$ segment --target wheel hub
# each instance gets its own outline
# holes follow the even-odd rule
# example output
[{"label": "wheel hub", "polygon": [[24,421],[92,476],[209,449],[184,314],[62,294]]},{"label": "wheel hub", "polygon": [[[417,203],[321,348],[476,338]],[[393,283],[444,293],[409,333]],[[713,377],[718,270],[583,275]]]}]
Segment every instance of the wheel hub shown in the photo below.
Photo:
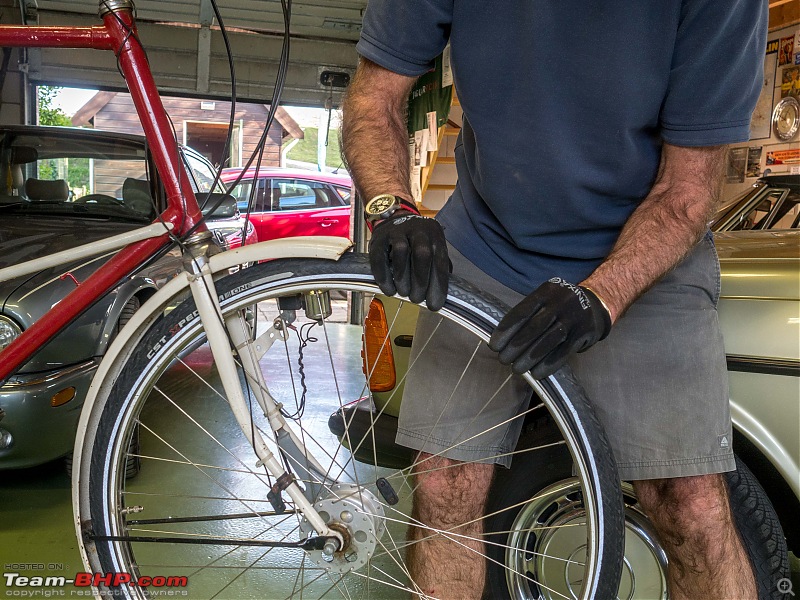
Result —
[{"label": "wheel hub", "polygon": [[[384,510],[376,496],[369,491],[354,484],[336,484],[331,487],[326,498],[316,501],[313,506],[328,527],[342,534],[344,546],[330,556],[322,550],[308,551],[309,558],[326,570],[333,573],[345,573],[359,569],[368,562],[385,530]],[[306,518],[302,518],[300,525],[300,529],[305,539],[315,531]]]}]

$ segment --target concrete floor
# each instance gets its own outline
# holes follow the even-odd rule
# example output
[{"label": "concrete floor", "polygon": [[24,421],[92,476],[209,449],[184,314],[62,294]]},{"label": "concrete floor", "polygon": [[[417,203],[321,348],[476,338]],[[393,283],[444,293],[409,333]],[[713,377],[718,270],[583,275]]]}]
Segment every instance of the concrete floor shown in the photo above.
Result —
[{"label": "concrete floor", "polygon": [[[6,576],[0,580],[0,597],[11,597],[6,584],[9,572],[28,577],[62,576],[70,579],[83,570],[73,530],[70,497],[70,483],[61,460],[38,468],[0,473],[0,563]],[[332,325],[328,330],[333,355],[337,364],[337,384],[345,400],[359,396],[364,381],[358,352],[345,353],[344,348],[358,347],[360,332],[342,325]],[[337,394],[332,387],[308,404],[305,422],[310,423],[321,437],[327,434],[327,418],[338,406]],[[227,588],[217,597],[235,600],[242,598],[282,598],[286,595],[267,595],[262,588],[264,581],[249,572],[233,587]],[[310,379],[331,368],[324,342],[310,346],[306,354],[306,370]],[[164,465],[148,466],[134,482],[131,490],[152,488],[162,477],[176,477],[174,470],[161,471]],[[194,590],[183,597],[196,598],[213,596],[205,590],[219,590],[214,570],[193,577]],[[169,566],[171,556],[167,546],[160,545],[149,558],[152,564]],[[386,591],[359,596],[360,591],[353,589],[353,597],[364,597],[377,600],[406,597],[403,592]],[[174,420],[167,415],[153,415],[152,420],[181,437]],[[276,571],[270,574],[270,590],[285,575],[284,589],[292,589],[291,573]],[[192,368],[201,369],[210,364],[210,356],[201,349],[194,354]],[[250,550],[231,557],[237,564],[246,564],[259,558]],[[795,590],[800,590],[800,561],[793,558],[793,581]],[[198,549],[198,558],[207,561],[217,560],[206,547]],[[54,595],[74,596],[75,588],[53,588]],[[271,381],[270,386],[277,396],[283,385],[290,386],[289,382]],[[220,432],[233,431],[235,424],[219,420]],[[194,483],[190,474],[182,487],[190,492]],[[293,562],[292,550],[286,552],[286,565]],[[180,377],[173,382],[180,395]],[[175,508],[164,505],[162,509],[168,514]],[[323,336],[316,327],[316,335],[322,340]]]}]

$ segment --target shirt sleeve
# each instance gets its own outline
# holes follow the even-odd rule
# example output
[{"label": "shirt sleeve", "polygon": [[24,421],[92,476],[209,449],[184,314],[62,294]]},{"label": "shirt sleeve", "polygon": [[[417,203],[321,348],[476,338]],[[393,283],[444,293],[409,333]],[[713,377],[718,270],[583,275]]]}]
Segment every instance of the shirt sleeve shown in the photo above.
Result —
[{"label": "shirt sleeve", "polygon": [[442,52],[449,38],[452,19],[453,0],[369,0],[364,17],[360,38],[356,48],[360,55],[395,73],[410,76],[419,76],[432,68],[436,57]]},{"label": "shirt sleeve", "polygon": [[667,91],[661,114],[662,137],[668,143],[685,146],[700,146],[719,145],[749,140],[750,119],[763,84],[763,69],[766,46],[767,22],[767,2],[752,0],[685,0],[677,35]]}]

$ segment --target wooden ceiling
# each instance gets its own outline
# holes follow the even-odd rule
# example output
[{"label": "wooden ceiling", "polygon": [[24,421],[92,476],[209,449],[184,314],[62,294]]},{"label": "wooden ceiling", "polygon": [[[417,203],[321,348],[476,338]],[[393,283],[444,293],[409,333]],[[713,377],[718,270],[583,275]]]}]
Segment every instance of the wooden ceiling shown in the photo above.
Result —
[{"label": "wooden ceiling", "polygon": [[769,30],[780,29],[800,21],[800,1],[796,0],[769,0]]}]

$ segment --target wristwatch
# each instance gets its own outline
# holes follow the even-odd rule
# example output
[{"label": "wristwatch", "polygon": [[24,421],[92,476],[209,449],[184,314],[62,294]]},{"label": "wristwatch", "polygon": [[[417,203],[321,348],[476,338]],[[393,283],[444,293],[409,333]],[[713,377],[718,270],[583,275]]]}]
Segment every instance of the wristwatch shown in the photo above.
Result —
[{"label": "wristwatch", "polygon": [[381,194],[374,197],[367,202],[364,209],[365,219],[371,230],[375,224],[392,216],[397,210],[402,209],[408,210],[415,214],[419,214],[416,207],[396,196],[389,194]]}]

